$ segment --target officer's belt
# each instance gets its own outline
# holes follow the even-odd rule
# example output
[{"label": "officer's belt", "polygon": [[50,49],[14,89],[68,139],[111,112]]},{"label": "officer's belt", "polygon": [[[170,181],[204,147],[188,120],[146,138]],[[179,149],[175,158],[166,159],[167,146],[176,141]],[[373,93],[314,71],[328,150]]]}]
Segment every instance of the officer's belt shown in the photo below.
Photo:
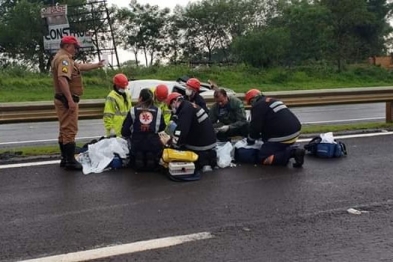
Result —
[{"label": "officer's belt", "polygon": [[[62,94],[56,93],[54,97],[54,98],[59,100],[63,102],[68,102],[67,99],[64,94]],[[72,95],[72,99],[75,103],[79,103],[80,100],[79,96],[72,94],[71,97]]]}]

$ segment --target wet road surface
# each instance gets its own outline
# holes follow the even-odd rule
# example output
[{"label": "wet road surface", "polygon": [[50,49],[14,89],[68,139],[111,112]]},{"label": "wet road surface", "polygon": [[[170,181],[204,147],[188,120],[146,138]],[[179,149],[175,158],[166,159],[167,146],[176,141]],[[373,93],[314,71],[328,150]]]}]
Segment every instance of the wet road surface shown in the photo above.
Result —
[{"label": "wet road surface", "polygon": [[[6,169],[0,169],[0,261],[14,261],[54,255],[164,237],[205,232],[211,232],[213,238],[165,248],[95,260],[93,261],[393,261],[393,166],[392,157],[393,135],[375,137],[344,139],[350,154],[344,159],[317,159],[307,156],[304,168],[296,169],[290,167],[257,167],[246,165],[224,169],[205,174],[201,181],[186,183],[171,182],[161,174],[136,173],[129,169],[115,170],[97,174],[84,175],[78,172],[67,172],[54,165]],[[360,215],[353,215],[346,212],[350,207],[368,212]]]}]

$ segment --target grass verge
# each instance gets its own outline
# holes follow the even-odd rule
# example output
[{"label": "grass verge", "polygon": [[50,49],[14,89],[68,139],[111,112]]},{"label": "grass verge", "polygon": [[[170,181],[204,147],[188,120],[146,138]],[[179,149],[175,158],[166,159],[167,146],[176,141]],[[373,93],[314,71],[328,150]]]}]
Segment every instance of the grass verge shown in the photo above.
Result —
[{"label": "grass verge", "polygon": [[[331,88],[388,86],[393,84],[393,74],[389,71],[372,65],[352,65],[342,72],[338,72],[332,67],[315,65],[287,68],[272,68],[264,69],[254,68],[243,65],[220,67],[216,66],[192,68],[185,66],[158,66],[146,68],[130,68],[124,67],[121,71],[129,77],[140,79],[151,79],[174,80],[183,75],[194,76],[203,81],[210,79],[215,81],[221,86],[227,87],[241,93],[255,87],[263,91],[276,91],[305,90]],[[50,74],[35,74],[13,68],[0,73],[0,102],[49,101],[53,99],[53,93],[52,80]],[[102,69],[84,73],[83,79],[85,87],[84,99],[104,99],[112,88],[112,78],[119,70],[108,70],[106,74]]]},{"label": "grass verge", "polygon": [[[302,129],[302,134],[305,135],[317,134],[329,132],[337,133],[341,132],[350,131],[355,131],[359,132],[373,130],[393,130],[393,123],[363,123],[361,124],[356,124],[334,125],[304,125]],[[58,155],[59,151],[58,145],[51,146],[39,146],[29,147],[9,148],[0,150],[0,160],[8,155],[12,157],[14,156],[21,157],[39,156]]]}]

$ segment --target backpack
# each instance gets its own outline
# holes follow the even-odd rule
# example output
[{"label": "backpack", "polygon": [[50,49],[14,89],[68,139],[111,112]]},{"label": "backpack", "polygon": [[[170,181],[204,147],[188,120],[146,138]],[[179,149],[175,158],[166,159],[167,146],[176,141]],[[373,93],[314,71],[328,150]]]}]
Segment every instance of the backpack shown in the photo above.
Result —
[{"label": "backpack", "polygon": [[346,146],[343,142],[337,141],[334,142],[336,143],[321,143],[322,138],[319,136],[311,139],[311,140],[308,144],[304,145],[304,148],[308,153],[317,157],[324,158],[338,158],[347,155],[347,151]]}]

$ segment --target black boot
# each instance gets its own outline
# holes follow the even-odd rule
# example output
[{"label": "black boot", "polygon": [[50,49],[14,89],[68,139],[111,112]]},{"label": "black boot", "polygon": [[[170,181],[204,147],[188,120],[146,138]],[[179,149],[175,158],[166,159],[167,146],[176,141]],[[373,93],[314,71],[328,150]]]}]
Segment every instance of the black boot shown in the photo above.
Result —
[{"label": "black boot", "polygon": [[301,148],[295,148],[291,150],[291,154],[290,157],[293,158],[294,158],[295,162],[293,165],[294,168],[298,168],[302,167],[304,162],[305,150]]},{"label": "black boot", "polygon": [[60,167],[65,167],[66,162],[66,158],[64,148],[64,146],[62,142],[59,142],[59,144],[61,155]]},{"label": "black boot", "polygon": [[76,147],[75,143],[66,143],[68,144],[64,144],[63,147],[65,154],[66,158],[65,169],[68,170],[82,170],[82,166],[75,158],[75,147]]}]

